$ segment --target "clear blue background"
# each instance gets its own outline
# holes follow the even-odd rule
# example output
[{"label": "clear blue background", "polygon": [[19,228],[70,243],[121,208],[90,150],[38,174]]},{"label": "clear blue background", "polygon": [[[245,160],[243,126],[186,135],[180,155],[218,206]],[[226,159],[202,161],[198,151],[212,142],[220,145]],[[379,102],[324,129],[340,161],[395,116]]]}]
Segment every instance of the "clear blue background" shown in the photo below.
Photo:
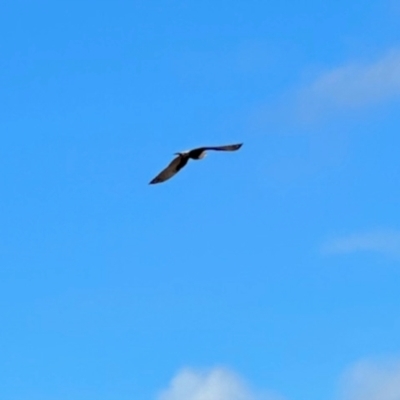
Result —
[{"label": "clear blue background", "polygon": [[[353,254],[346,256],[326,256],[319,250],[326,239],[378,227],[397,229],[400,223],[399,102],[377,106],[352,118],[344,115],[310,125],[298,122],[289,109],[259,124],[261,110],[269,111],[320,70],[329,70],[354,59],[371,59],[400,44],[400,6],[391,1],[196,1],[14,1],[3,4],[0,19],[0,377],[1,397],[8,400],[152,399],[182,366],[228,365],[258,386],[274,389],[291,399],[316,400],[331,398],[343,368],[361,357],[400,353],[399,261],[380,254]],[[202,162],[192,162],[174,179],[162,185],[148,186],[148,182],[171,160],[172,153],[201,145],[227,144],[244,141],[244,147],[237,153],[211,154]]]}]

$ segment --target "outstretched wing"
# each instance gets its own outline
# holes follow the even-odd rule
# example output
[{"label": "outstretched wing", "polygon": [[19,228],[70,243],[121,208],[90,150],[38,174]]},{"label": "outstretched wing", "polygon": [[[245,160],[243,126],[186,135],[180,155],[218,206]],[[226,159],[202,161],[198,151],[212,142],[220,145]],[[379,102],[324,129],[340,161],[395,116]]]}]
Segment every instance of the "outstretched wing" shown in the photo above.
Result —
[{"label": "outstretched wing", "polygon": [[220,146],[208,147],[204,147],[203,150],[208,150],[227,151],[234,151],[238,150],[242,147],[243,143],[239,143],[241,144],[236,144]]},{"label": "outstretched wing", "polygon": [[178,156],[163,170],[150,182],[150,184],[154,184],[163,182],[169,179],[175,175],[179,170],[185,166],[188,160],[188,158],[180,156]]},{"label": "outstretched wing", "polygon": [[244,143],[239,143],[241,144],[236,144],[220,146],[214,146],[202,147],[193,149],[189,152],[189,156],[195,158],[201,157],[202,153],[203,153],[208,150],[225,151],[235,151],[241,148],[243,144]]}]

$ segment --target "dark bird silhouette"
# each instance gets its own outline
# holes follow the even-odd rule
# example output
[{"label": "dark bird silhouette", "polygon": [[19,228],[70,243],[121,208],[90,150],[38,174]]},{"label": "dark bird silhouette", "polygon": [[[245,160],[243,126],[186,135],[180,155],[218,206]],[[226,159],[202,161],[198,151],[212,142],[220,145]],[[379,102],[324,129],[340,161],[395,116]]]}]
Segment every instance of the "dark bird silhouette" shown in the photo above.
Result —
[{"label": "dark bird silhouette", "polygon": [[185,152],[175,153],[178,156],[162,171],[149,183],[154,184],[161,183],[171,178],[178,172],[188,163],[189,159],[199,160],[205,157],[208,150],[225,151],[236,151],[242,147],[242,143],[238,144],[228,145],[223,146],[205,147],[196,148]]}]

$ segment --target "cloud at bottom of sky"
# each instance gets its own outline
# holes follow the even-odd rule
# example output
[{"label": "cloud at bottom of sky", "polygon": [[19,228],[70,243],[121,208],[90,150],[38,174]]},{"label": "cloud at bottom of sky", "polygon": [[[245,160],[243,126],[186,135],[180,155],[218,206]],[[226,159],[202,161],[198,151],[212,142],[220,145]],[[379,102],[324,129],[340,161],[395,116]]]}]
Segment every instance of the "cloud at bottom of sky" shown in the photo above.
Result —
[{"label": "cloud at bottom of sky", "polygon": [[250,389],[243,379],[233,372],[225,368],[218,367],[206,371],[187,368],[180,370],[170,383],[168,388],[163,391],[158,395],[157,400],[283,400],[282,397],[264,392],[257,393]]},{"label": "cloud at bottom of sky", "polygon": [[[257,391],[251,390],[241,377],[226,368],[215,368],[205,371],[187,368],[178,372],[166,389],[159,393],[155,400],[283,400],[284,397],[265,391]],[[387,362],[371,361],[360,361],[347,369],[340,380],[338,400],[400,400],[400,360]]]},{"label": "cloud at bottom of sky", "polygon": [[400,361],[382,362],[362,361],[350,368],[344,375],[342,382],[342,388],[339,396],[339,400],[400,400]]}]

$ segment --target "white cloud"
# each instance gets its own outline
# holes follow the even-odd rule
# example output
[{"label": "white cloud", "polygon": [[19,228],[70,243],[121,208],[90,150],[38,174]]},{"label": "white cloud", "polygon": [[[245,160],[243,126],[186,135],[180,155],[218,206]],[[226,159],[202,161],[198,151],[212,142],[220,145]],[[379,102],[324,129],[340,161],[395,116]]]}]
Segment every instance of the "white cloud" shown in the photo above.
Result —
[{"label": "white cloud", "polygon": [[348,371],[344,376],[342,383],[342,388],[339,400],[400,400],[400,362],[390,362],[382,363],[365,361],[357,364]]},{"label": "white cloud", "polygon": [[363,233],[358,233],[335,239],[329,241],[322,246],[323,253],[328,254],[342,254],[358,252],[375,252],[384,254],[388,256],[396,257],[400,257],[400,231],[390,230],[382,230]]},{"label": "white cloud", "polygon": [[308,117],[318,115],[322,112],[326,112],[332,109],[355,109],[385,101],[392,100],[396,98],[400,98],[400,50],[392,50],[379,59],[371,63],[362,63],[352,62],[324,73],[320,76],[311,84],[300,92],[300,110],[302,115]]},{"label": "white cloud", "polygon": [[159,394],[158,400],[273,400],[278,400],[277,396],[266,394],[257,394],[249,388],[239,376],[228,370],[223,368],[215,368],[208,371],[202,371],[191,369],[183,369],[173,378],[168,388]]},{"label": "white cloud", "polygon": [[[180,371],[171,381],[169,387],[160,393],[156,400],[273,400],[284,400],[280,396],[263,392],[258,394],[251,390],[238,375],[224,368],[216,368],[206,371],[201,371],[187,368]],[[395,361],[361,361],[347,369],[340,380],[338,400],[400,400],[400,360]]]}]

